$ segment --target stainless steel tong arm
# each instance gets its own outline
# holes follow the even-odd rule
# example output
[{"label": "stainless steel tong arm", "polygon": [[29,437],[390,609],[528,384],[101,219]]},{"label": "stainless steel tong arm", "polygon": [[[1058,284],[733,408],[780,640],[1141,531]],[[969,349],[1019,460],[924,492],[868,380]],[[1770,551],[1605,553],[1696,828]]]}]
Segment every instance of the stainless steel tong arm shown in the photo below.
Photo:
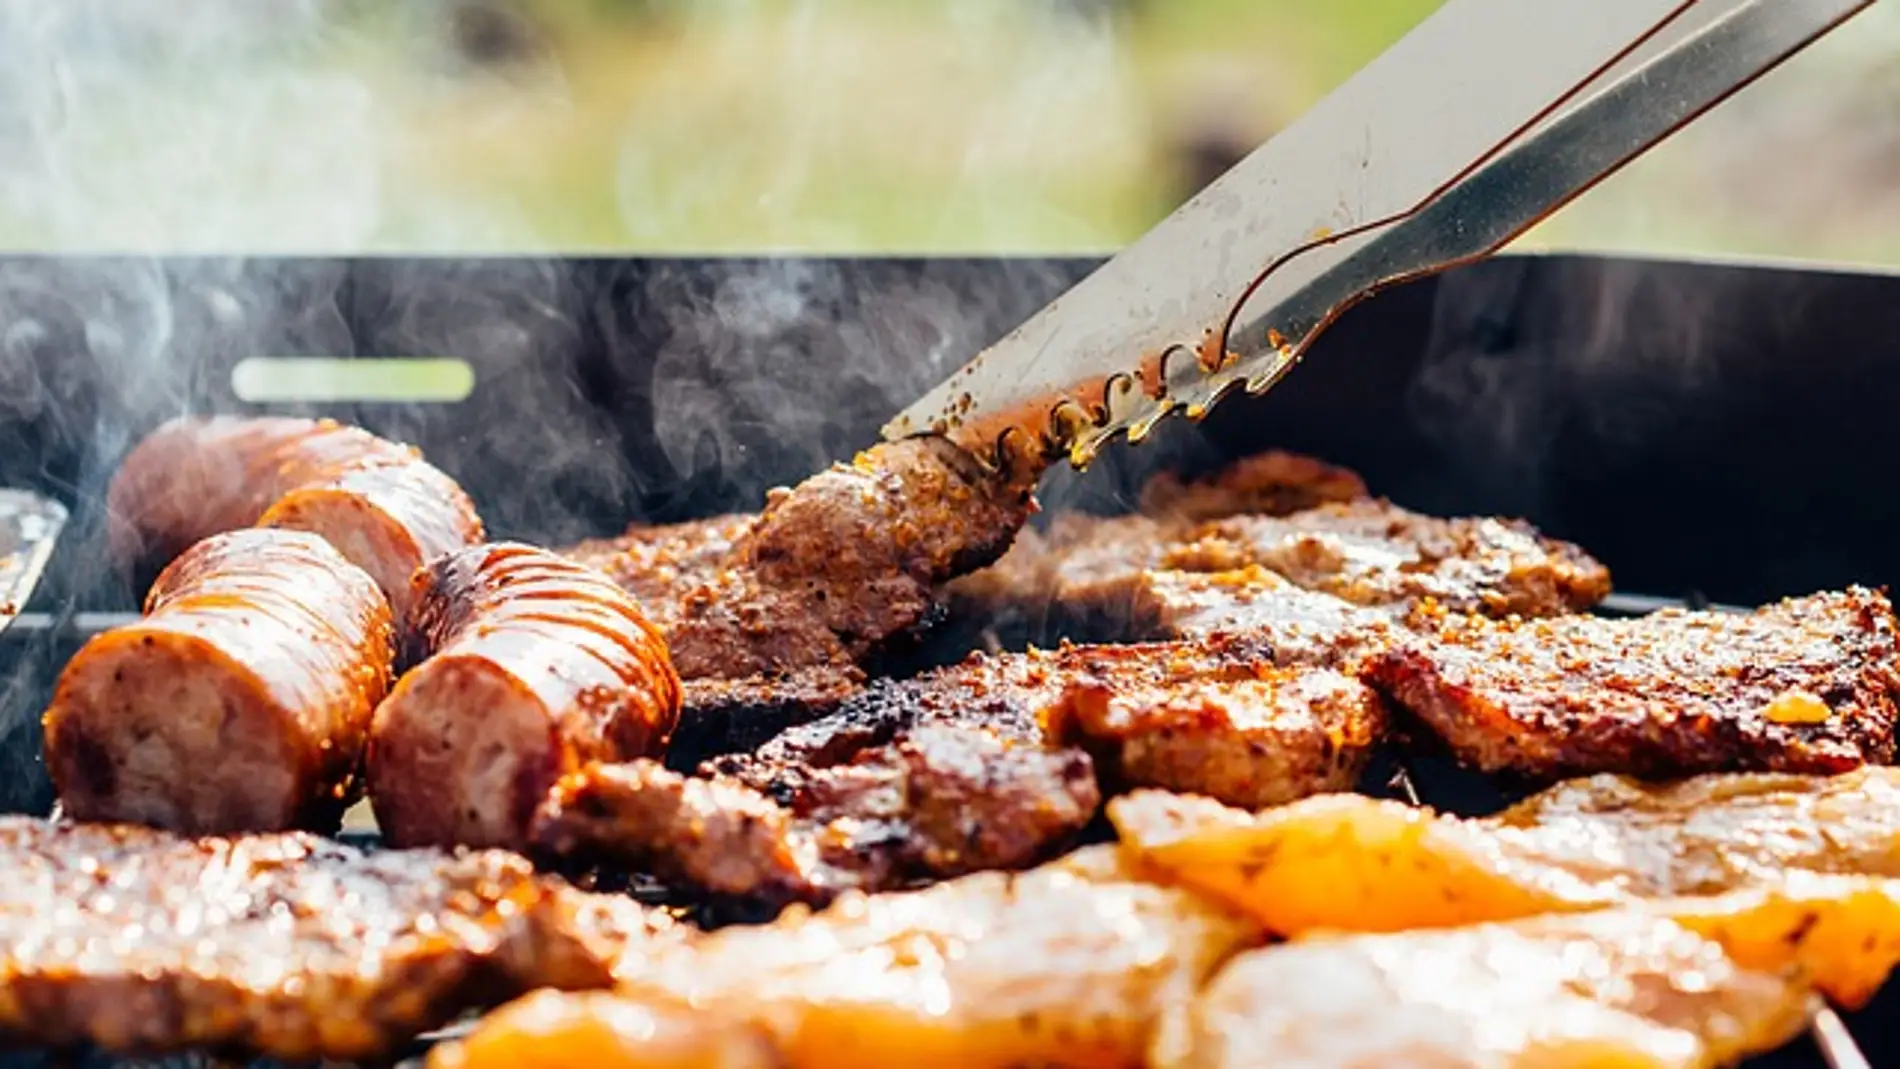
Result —
[{"label": "stainless steel tong arm", "polygon": [[1236,386],[1263,392],[1293,367],[1319,332],[1353,303],[1380,288],[1488,255],[1628,161],[1868,5],[1873,0],[1451,0],[1327,98],[1143,237],[908,408],[884,428],[887,439],[942,432],[971,450],[987,452],[1010,440],[1082,464],[1117,433],[1137,440],[1171,411],[1198,417]]}]

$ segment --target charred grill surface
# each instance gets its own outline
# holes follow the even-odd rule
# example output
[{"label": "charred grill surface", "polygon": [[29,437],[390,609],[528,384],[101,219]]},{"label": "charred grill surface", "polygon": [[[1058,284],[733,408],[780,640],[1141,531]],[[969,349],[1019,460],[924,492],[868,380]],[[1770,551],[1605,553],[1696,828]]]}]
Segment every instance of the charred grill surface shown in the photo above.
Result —
[{"label": "charred grill surface", "polygon": [[119,1053],[238,1048],[290,1059],[375,1057],[470,1008],[488,1005],[536,987],[587,988],[606,986],[613,960],[630,942],[653,934],[643,910],[597,901],[536,876],[524,860],[507,853],[364,852],[298,833],[190,840],[130,825],[63,825],[25,818],[0,818],[0,943],[7,955],[0,981],[0,1035],[46,1045],[89,1043]]},{"label": "charred grill surface", "polygon": [[1394,646],[1373,660],[1368,678],[1438,732],[1462,760],[1486,772],[1507,772],[1538,780],[1609,771],[1655,777],[1737,769],[1829,773],[1893,760],[1897,694],[1895,619],[1886,596],[1860,587],[1782,601],[1745,615],[1667,610],[1624,621],[1582,616],[1548,620],[1496,620],[1442,616],[1418,642]]}]

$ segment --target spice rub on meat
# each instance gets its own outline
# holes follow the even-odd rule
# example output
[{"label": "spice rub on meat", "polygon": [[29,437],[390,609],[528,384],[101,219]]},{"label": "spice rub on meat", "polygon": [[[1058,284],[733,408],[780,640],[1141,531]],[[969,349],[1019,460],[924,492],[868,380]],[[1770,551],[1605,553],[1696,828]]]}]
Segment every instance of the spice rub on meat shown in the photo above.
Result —
[{"label": "spice rub on meat", "polygon": [[1885,595],[1858,587],[1785,600],[1746,614],[1665,610],[1635,619],[1494,620],[1444,615],[1417,642],[1394,645],[1372,659],[1367,677],[1441,736],[1462,760],[1486,772],[1507,772],[1537,780],[1606,771],[1658,777],[1734,769],[1829,773],[1892,760],[1899,680],[1894,614]]},{"label": "spice rub on meat", "polygon": [[928,623],[940,584],[996,560],[1035,509],[1033,469],[993,471],[945,439],[923,438],[881,444],[790,489],[774,490],[761,514],[633,530],[618,539],[585,543],[566,552],[605,571],[638,597],[667,635],[675,665],[683,679],[778,675],[825,665],[850,666],[873,654],[888,641]]},{"label": "spice rub on meat", "polygon": [[675,936],[661,916],[623,901],[598,900],[535,874],[525,860],[503,852],[363,851],[298,832],[192,840],[132,825],[75,825],[0,817],[0,937],[0,1036],[48,1046],[90,1043],[116,1053],[239,1049],[291,1060],[375,1058],[467,1009],[489,1006],[540,986],[574,989],[609,986],[613,964],[633,947]]}]

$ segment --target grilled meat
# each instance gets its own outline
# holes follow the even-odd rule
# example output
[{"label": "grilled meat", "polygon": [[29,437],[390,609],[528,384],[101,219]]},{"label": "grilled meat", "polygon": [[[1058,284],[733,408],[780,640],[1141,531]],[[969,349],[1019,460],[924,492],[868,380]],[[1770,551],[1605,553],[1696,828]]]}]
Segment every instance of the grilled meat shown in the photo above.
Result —
[{"label": "grilled meat", "polygon": [[576,903],[582,895],[536,877],[525,861],[505,853],[363,852],[299,833],[191,840],[130,825],[64,825],[23,818],[0,818],[0,944],[7,952],[0,978],[0,1029],[9,1039],[57,1046],[86,1042],[120,1053],[236,1048],[291,1059],[374,1057],[472,1007],[491,1005],[536,987],[605,987],[619,955],[676,937],[661,920],[623,904]]},{"label": "grilled meat", "polygon": [[534,810],[558,777],[593,761],[617,761],[663,753],[680,714],[681,689],[660,634],[626,593],[598,572],[542,550],[516,543],[474,546],[435,560],[419,576],[411,630],[421,645],[438,651],[406,674],[374,714],[368,751],[367,780],[379,827],[393,845],[523,846]]},{"label": "grilled meat", "polygon": [[373,581],[320,538],[299,532],[248,528],[210,537],[173,561],[150,591],[143,619],[96,636],[69,660],[43,719],[48,768],[67,813],[81,820],[128,820],[197,834],[333,826],[358,793],[357,776],[372,712],[390,684],[393,653],[391,610]]},{"label": "grilled meat", "polygon": [[1107,810],[1127,849],[1185,884],[1250,912],[1276,933],[1296,935],[1318,930],[1389,931],[1507,919],[1536,913],[1597,909],[1639,898],[1703,895],[1776,883],[1792,873],[1900,878],[1900,769],[1868,768],[1835,777],[1717,774],[1659,787],[1606,775],[1562,785],[1489,819],[1461,820],[1359,795],[1326,795],[1252,815],[1205,800],[1142,791],[1111,802]]},{"label": "grilled meat", "polygon": [[1893,759],[1896,694],[1900,694],[1894,619],[1886,596],[1863,588],[1786,600],[1745,615],[1669,610],[1625,621],[1584,617],[1530,621],[1445,617],[1430,625],[1430,639],[1392,647],[1372,660],[1368,677],[1437,732],[1461,759],[1487,772],[1505,771],[1541,780],[1608,770],[1653,777],[1742,769],[1827,773]]},{"label": "grilled meat", "polygon": [[468,497],[449,477],[426,462],[416,450],[328,420],[222,417],[172,420],[156,430],[130,451],[112,480],[107,498],[114,556],[133,572],[159,567],[191,545],[211,535],[253,525],[303,530],[320,535],[378,582],[401,620],[406,612],[410,578],[424,562],[440,554],[482,541],[483,527]]},{"label": "grilled meat", "polygon": [[1066,602],[1065,592],[1116,584],[1157,569],[1168,546],[1183,537],[1196,522],[1243,514],[1286,515],[1326,503],[1353,501],[1367,496],[1364,483],[1355,473],[1306,457],[1277,450],[1243,459],[1202,479],[1187,481],[1167,472],[1155,477],[1142,489],[1138,514],[1110,517],[1068,512],[1053,518],[1045,534],[1028,529],[994,566],[959,579],[948,587],[953,615],[1025,622],[1032,637],[1043,638],[1058,633],[1083,635],[1104,640],[1163,637],[1164,632],[1129,628],[1127,619],[1071,620],[1062,611],[1050,616],[1049,607]]},{"label": "grilled meat", "polygon": [[865,674],[855,667],[826,665],[781,676],[760,675],[738,679],[707,677],[685,680],[680,725],[667,755],[669,767],[687,770],[716,755],[751,751],[792,726],[827,717],[865,688]]},{"label": "grilled meat", "polygon": [[1315,940],[1243,953],[1225,965],[1157,1044],[1147,1064],[1163,1069],[1272,1066],[1276,1069],[1407,1066],[1508,1069],[1561,1065],[1619,1066],[1634,1069],[1713,1069],[1780,1046],[1800,1032],[1809,1018],[1811,992],[1794,978],[1738,966],[1719,946],[1665,919],[1630,911],[1578,917],[1555,917],[1442,931]]},{"label": "grilled meat", "polygon": [[[774,796],[785,796],[814,770],[844,764],[927,725],[960,725],[1014,742],[1061,745],[1082,740],[1120,764],[1123,778],[1142,784],[1150,774],[1203,793],[1290,798],[1349,785],[1385,723],[1378,697],[1353,681],[1308,661],[1331,656],[1323,643],[1302,634],[1278,644],[1279,633],[1265,629],[1244,635],[1215,635],[1198,641],[1114,646],[1066,645],[1055,650],[973,656],[963,663],[906,680],[877,680],[828,716],[788,730],[751,753],[720,757],[703,766],[706,774],[730,776]],[[1192,691],[1201,713],[1185,716],[1163,696]],[[1180,760],[1191,751],[1224,754],[1222,765],[1195,766]],[[1102,693],[1129,695],[1128,704],[1104,709],[1095,698]],[[1269,737],[1295,748],[1283,750],[1264,745]]]},{"label": "grilled meat", "polygon": [[1168,682],[1127,684],[1085,673],[1069,683],[1045,715],[1055,736],[1082,744],[1118,782],[1194,792],[1231,804],[1255,808],[1283,803],[1320,791],[1347,791],[1359,780],[1374,746],[1385,734],[1388,715],[1380,697],[1355,679],[1330,670],[1263,668],[1254,679],[1180,684]]},{"label": "grilled meat", "polygon": [[845,890],[879,890],[986,869],[1017,869],[1044,859],[1089,822],[1101,801],[1088,758],[1080,752],[1007,742],[980,729],[940,725],[918,728],[890,746],[865,751],[850,763],[801,770],[795,784],[788,775],[774,798],[730,778],[685,777],[649,762],[592,767],[560,783],[535,827],[540,848],[554,855],[606,858],[652,873],[672,885],[776,908],[793,901],[823,904]]},{"label": "grilled meat", "polygon": [[1237,516],[1200,525],[1165,553],[1162,566],[1181,570],[1224,572],[1258,564],[1307,589],[1328,593],[1359,605],[1406,608],[1427,599],[1449,610],[1497,616],[1546,617],[1587,610],[1610,592],[1609,571],[1577,546],[1547,538],[1523,522],[1485,518],[1442,519],[1413,513],[1381,500],[1322,506],[1287,517]]},{"label": "grilled meat", "polygon": [[589,540],[564,550],[562,554],[605,573],[625,590],[653,610],[674,600],[680,590],[698,584],[717,571],[731,555],[735,544],[756,520],[756,515],[731,514],[668,525],[635,525],[616,538]]},{"label": "grilled meat", "polygon": [[[1023,874],[979,873],[912,893],[847,897],[822,913],[791,911],[770,925],[725,929],[697,943],[630,959],[620,974],[621,993],[648,1007],[685,1004],[764,1029],[789,1069],[884,1066],[895,1056],[920,1069],[999,1069],[1022,1065],[1094,1066],[1139,1064],[1157,1021],[1168,1008],[1183,1003],[1220,961],[1257,937],[1249,924],[1184,892],[1148,883],[1123,869],[1110,848],[1093,848]],[[572,1013],[541,1012],[566,1026],[546,1036],[524,1031],[520,1013],[501,1013],[479,1028],[467,1051],[491,1051],[507,1062],[443,1053],[434,1069],[476,1069],[549,1055],[568,1036],[597,1034],[611,1023],[586,1024],[578,1004]],[[650,1065],[651,1047],[614,1044],[600,1067]]]}]

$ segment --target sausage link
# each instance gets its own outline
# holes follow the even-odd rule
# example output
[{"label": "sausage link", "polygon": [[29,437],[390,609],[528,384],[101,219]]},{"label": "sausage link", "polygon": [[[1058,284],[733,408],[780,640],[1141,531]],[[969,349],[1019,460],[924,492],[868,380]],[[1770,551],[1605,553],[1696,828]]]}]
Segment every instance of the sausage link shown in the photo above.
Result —
[{"label": "sausage link", "polygon": [[661,634],[632,599],[603,574],[531,545],[499,543],[460,550],[432,562],[416,576],[409,630],[413,642],[436,652],[403,677],[374,715],[367,767],[368,788],[380,829],[391,845],[522,846],[535,809],[556,779],[588,762],[612,762],[662,754],[680,718],[681,686]]},{"label": "sausage link", "polygon": [[425,461],[415,449],[330,420],[216,417],[174,419],[149,435],[126,457],[107,492],[114,558],[133,571],[153,569],[207,536],[255,524],[307,531],[323,536],[379,583],[400,620],[406,610],[411,578],[423,563],[450,550],[481,543],[485,531],[470,499],[452,479]]},{"label": "sausage link", "polygon": [[44,718],[46,761],[65,811],[76,819],[144,823],[192,835],[295,829],[329,830],[360,791],[358,774],[373,712],[390,687],[394,649],[393,622],[387,601],[374,582],[325,541],[309,533],[243,528],[200,541],[166,568],[148,594],[144,619],[94,637],[69,660]]}]

